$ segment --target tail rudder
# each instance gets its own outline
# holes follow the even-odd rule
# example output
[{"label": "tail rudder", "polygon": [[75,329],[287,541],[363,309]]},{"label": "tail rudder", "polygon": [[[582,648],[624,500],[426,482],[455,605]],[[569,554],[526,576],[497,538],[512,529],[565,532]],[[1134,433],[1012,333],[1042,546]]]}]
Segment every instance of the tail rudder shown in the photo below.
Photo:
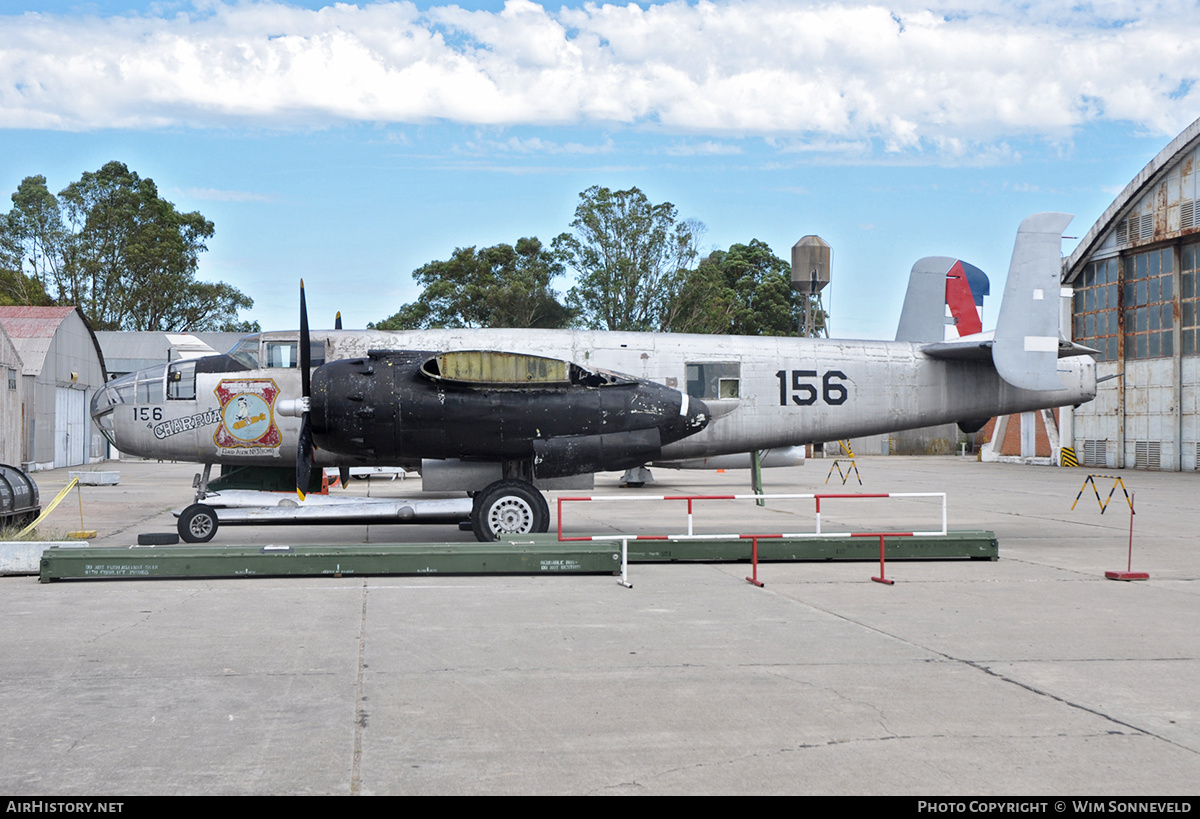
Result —
[{"label": "tail rudder", "polygon": [[1073,215],[1061,213],[1039,213],[1023,219],[1017,235],[992,348],[992,359],[998,373],[1007,383],[1022,389],[1044,391],[1064,389],[1065,385],[1057,373],[1060,333],[1060,310],[1061,240],[1063,231],[1073,219]]},{"label": "tail rudder", "polygon": [[916,262],[912,269],[895,340],[922,343],[934,343],[943,341],[947,322],[945,315],[946,307],[950,306],[951,320],[956,326],[960,337],[981,332],[982,328],[978,310],[982,305],[982,298],[990,293],[988,278],[979,268],[952,257],[924,257]]}]

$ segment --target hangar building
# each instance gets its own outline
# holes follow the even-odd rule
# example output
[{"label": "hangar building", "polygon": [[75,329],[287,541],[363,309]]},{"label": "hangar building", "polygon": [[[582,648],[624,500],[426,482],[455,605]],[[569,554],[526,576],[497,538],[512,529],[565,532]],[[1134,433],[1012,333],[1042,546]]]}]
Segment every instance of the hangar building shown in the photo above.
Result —
[{"label": "hangar building", "polygon": [[1099,383],[1096,400],[1074,410],[1072,439],[1076,456],[1084,466],[1195,471],[1200,465],[1200,289],[1196,286],[1200,264],[1200,187],[1195,170],[1200,153],[1200,123],[1198,119],[1179,135],[1128,184],[1064,262],[1063,284],[1072,289],[1071,339],[1100,351],[1096,358]]},{"label": "hangar building", "polygon": [[46,469],[86,464],[102,456],[104,440],[90,419],[89,404],[93,392],[105,382],[104,360],[95,336],[79,308],[71,306],[57,307],[3,306],[0,310],[0,325],[10,339],[21,362],[20,381],[16,389],[20,396],[20,463],[28,469]]},{"label": "hangar building", "polygon": [[25,408],[25,386],[21,374],[23,365],[12,341],[0,325],[0,373],[4,376],[0,383],[0,463],[20,466],[22,459],[22,426]]}]

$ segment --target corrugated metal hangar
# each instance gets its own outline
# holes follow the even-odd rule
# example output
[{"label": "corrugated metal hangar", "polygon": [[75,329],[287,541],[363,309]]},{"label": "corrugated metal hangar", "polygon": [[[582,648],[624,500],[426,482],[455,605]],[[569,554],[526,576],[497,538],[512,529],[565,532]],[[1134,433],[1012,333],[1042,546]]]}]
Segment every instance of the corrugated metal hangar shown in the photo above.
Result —
[{"label": "corrugated metal hangar", "polygon": [[1072,289],[1071,339],[1097,350],[1097,376],[1101,380],[1095,400],[1073,411],[1075,454],[1084,466],[1195,471],[1200,465],[1200,333],[1200,290],[1196,287],[1200,264],[1200,188],[1195,170],[1200,152],[1200,123],[1198,119],[1177,137],[1130,182],[1064,262],[1063,284]]},{"label": "corrugated metal hangar", "polygon": [[17,393],[7,411],[19,416],[19,447],[13,446],[6,431],[5,450],[8,458],[19,453],[19,462],[27,469],[46,469],[86,464],[103,455],[103,440],[89,417],[89,403],[94,390],[106,383],[104,360],[95,336],[78,307],[2,306],[0,310],[0,323],[19,357],[21,385],[15,385],[15,367],[6,364],[9,375],[8,390]]}]

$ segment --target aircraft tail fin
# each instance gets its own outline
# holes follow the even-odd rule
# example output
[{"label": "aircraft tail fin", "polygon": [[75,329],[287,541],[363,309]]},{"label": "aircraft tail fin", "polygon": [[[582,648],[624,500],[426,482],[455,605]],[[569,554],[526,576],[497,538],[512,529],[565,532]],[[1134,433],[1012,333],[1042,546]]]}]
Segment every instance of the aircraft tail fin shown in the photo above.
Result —
[{"label": "aircraft tail fin", "polygon": [[944,336],[944,320],[946,273],[956,260],[949,257],[924,257],[916,262],[912,268],[895,340],[922,343],[942,342]]},{"label": "aircraft tail fin", "polygon": [[895,340],[922,343],[940,343],[944,340],[945,308],[950,306],[951,320],[957,327],[959,337],[973,335],[982,331],[978,310],[984,297],[990,293],[988,278],[979,268],[952,257],[924,257],[915,263],[912,269]]},{"label": "aircraft tail fin", "polygon": [[1073,219],[1073,215],[1060,213],[1039,213],[1023,219],[1018,231],[999,317],[991,349],[993,363],[1002,380],[1021,389],[1044,391],[1064,389],[1065,385],[1057,373],[1060,344],[1060,312],[1061,240],[1063,231]]}]

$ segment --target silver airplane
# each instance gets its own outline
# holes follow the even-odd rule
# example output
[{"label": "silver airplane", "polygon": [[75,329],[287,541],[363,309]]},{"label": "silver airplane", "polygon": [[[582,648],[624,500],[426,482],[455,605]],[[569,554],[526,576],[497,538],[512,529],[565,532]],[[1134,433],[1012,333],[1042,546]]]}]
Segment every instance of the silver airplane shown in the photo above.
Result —
[{"label": "silver airplane", "polygon": [[[172,362],[111,381],[93,398],[92,417],[108,440],[125,454],[205,463],[205,482],[212,464],[294,470],[302,499],[313,467],[399,466],[420,469],[424,489],[473,492],[471,523],[479,540],[548,529],[549,509],[539,488],[572,488],[596,472],[645,466],[749,465],[748,452],[770,450],[785,464],[796,446],[953,422],[971,432],[996,415],[1085,403],[1097,392],[1093,351],[1062,339],[1059,328],[1061,235],[1072,216],[1048,212],[1025,218],[1018,231],[996,330],[943,341],[948,271],[954,259],[924,258],[913,267],[895,342],[565,330],[456,329],[400,331],[309,331],[301,286],[301,331],[248,335],[226,355]],[[216,514],[197,502],[179,519],[186,540],[207,540],[216,529]]]}]

